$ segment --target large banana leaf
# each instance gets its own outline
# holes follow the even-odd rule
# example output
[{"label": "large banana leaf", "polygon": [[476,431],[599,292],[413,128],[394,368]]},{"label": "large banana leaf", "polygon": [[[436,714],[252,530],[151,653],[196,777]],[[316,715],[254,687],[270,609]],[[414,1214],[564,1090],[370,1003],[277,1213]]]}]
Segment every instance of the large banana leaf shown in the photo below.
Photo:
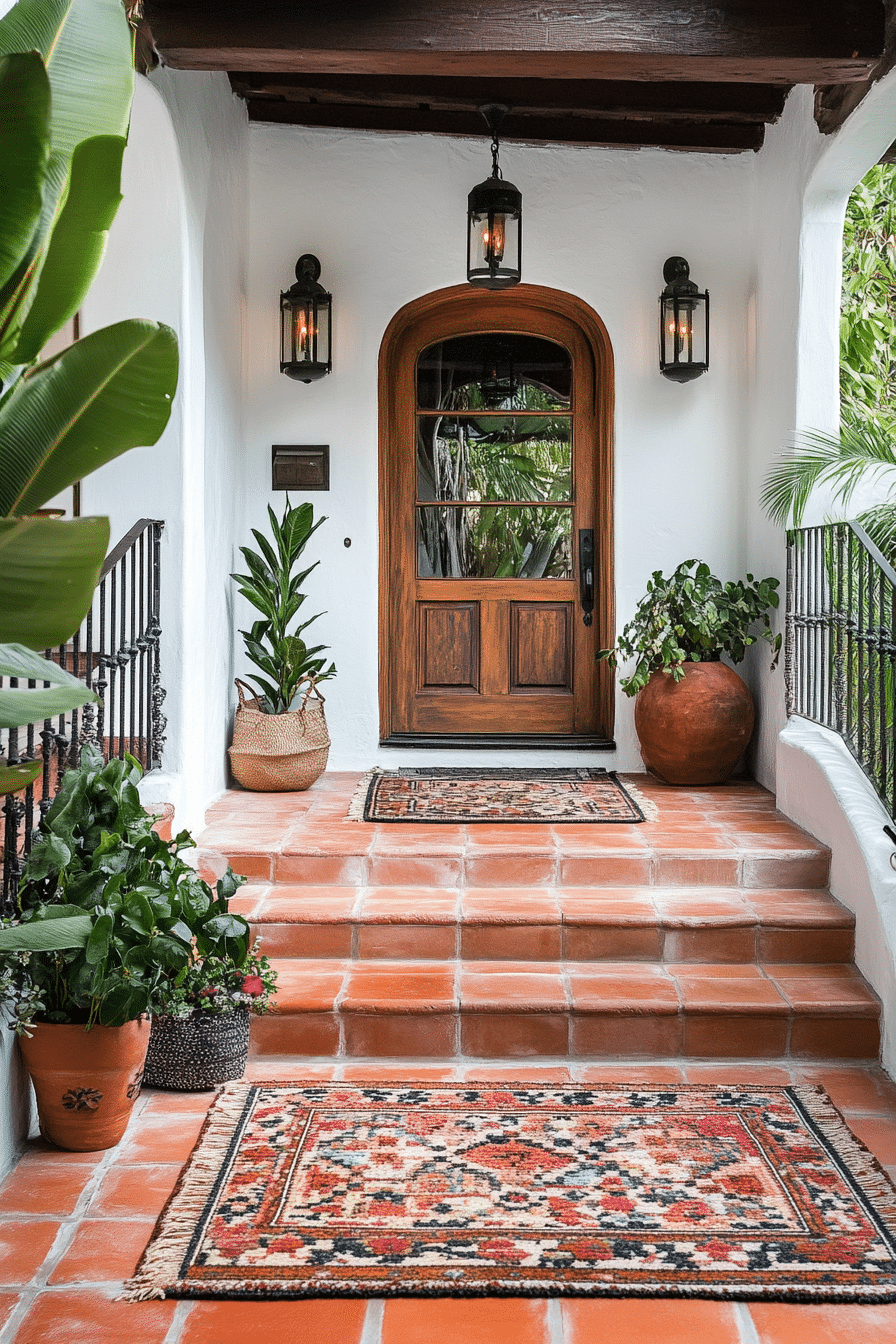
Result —
[{"label": "large banana leaf", "polygon": [[[56,220],[63,207],[67,182],[67,160],[58,155],[52,155],[44,178],[42,191],[43,199],[40,220],[24,257],[0,289],[0,360],[5,365],[12,364],[20,330],[37,291],[36,286],[46,255],[48,243]],[[6,381],[9,373],[0,369],[0,378]]]},{"label": "large banana leaf", "polygon": [[65,521],[54,519],[0,519],[0,641],[21,644],[36,650],[63,644],[79,626],[89,608],[109,541],[109,520],[105,518],[84,518]]},{"label": "large banana leaf", "polygon": [[85,139],[104,135],[126,136],[133,88],[130,30],[121,0],[20,0],[0,21],[0,53],[38,51],[46,64],[52,89],[51,140],[53,154],[61,154],[67,164],[76,145]]},{"label": "large banana leaf", "polygon": [[36,359],[49,339],[80,307],[100,266],[105,251],[109,230],[121,201],[120,184],[122,159],[126,142],[122,137],[103,136],[85,140],[74,151],[65,203],[52,231],[35,294],[12,355],[15,363],[24,364]]},{"label": "large banana leaf", "polygon": [[33,680],[50,683],[49,687],[34,688],[22,687],[0,687],[0,728],[13,728],[35,723],[88,702],[98,702],[99,697],[78,680],[55,663],[41,657],[34,651],[18,643],[0,644],[0,677],[17,678],[21,681]]},{"label": "large banana leaf", "polygon": [[37,227],[42,207],[42,184],[49,160],[50,87],[42,61],[35,52],[0,56],[0,288],[6,283],[24,259]]},{"label": "large banana leaf", "polygon": [[89,914],[80,913],[44,920],[34,920],[0,929],[0,952],[7,953],[22,951],[46,951],[67,950],[85,947],[93,927],[93,919]]},{"label": "large banana leaf", "polygon": [[25,761],[11,766],[0,764],[0,796],[21,791],[34,782],[40,774],[43,768],[43,759]]},{"label": "large banana leaf", "polygon": [[178,361],[176,337],[168,327],[149,321],[129,320],[91,333],[54,358],[30,369],[0,406],[0,460],[4,464],[0,484],[0,517],[29,513],[80,478],[134,446],[155,444],[168,422],[177,380]]}]

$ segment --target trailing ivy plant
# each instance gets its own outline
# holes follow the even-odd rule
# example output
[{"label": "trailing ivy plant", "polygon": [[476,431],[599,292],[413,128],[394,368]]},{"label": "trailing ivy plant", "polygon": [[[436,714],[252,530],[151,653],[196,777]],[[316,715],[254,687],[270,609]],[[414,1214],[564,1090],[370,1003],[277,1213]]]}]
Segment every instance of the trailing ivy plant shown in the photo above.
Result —
[{"label": "trailing ivy plant", "polygon": [[660,671],[678,681],[683,679],[685,662],[719,661],[723,654],[736,664],[743,660],[748,646],[763,638],[774,650],[776,663],[782,635],[773,633],[768,612],[779,605],[778,580],[771,577],[757,582],[750,573],[744,579],[722,584],[705,563],[693,559],[682,563],[667,579],[660,570],[654,572],[630,622],[625,627],[613,648],[601,650],[597,655],[615,668],[620,658],[637,660],[633,671],[619,680],[622,691],[634,697],[647,683],[653,673]]},{"label": "trailing ivy plant", "polygon": [[228,911],[228,901],[243,880],[228,870],[213,890],[181,857],[194,843],[187,831],[166,842],[152,830],[154,818],[143,809],[136,787],[142,771],[133,756],[104,762],[98,750],[86,746],[79,767],[67,772],[28,859],[18,895],[20,921],[0,929],[0,954],[6,954],[0,984],[5,1009],[16,1031],[25,1030],[31,1020],[117,1026],[164,1005],[169,985],[201,958],[215,957],[236,968],[250,961],[250,931],[245,919]]},{"label": "trailing ivy plant", "polygon": [[294,575],[293,571],[308,541],[326,518],[314,521],[311,503],[292,506],[287,495],[282,519],[278,520],[270,505],[268,511],[273,544],[259,530],[251,529],[261,554],[247,547],[239,547],[249,570],[249,574],[232,574],[238,585],[238,591],[263,615],[248,631],[241,630],[249,659],[264,675],[251,674],[248,679],[260,689],[262,709],[271,714],[284,713],[289,709],[300,683],[309,676],[317,683],[335,676],[335,666],[319,656],[327,646],[307,647],[301,634],[318,616],[313,616],[288,631],[306,598],[301,585],[319,562]]}]

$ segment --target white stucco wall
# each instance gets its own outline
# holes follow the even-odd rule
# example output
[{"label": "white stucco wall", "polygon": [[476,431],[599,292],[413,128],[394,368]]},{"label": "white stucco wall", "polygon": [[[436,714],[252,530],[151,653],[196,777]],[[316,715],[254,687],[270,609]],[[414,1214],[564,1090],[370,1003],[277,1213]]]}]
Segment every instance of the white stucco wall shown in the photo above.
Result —
[{"label": "white stucco wall", "polygon": [[[376,762],[396,763],[399,752],[377,749],[377,360],[382,334],[395,312],[414,297],[464,280],[466,195],[488,169],[487,144],[483,141],[316,131],[268,125],[250,126],[248,373],[238,541],[249,541],[249,528],[263,524],[268,501],[279,509],[284,498],[270,492],[270,446],[274,443],[330,443],[331,492],[302,494],[329,518],[308,549],[322,563],[309,580],[307,609],[327,611],[313,630],[332,650],[339,677],[326,689],[334,768],[365,768]],[[608,326],[616,363],[616,597],[620,625],[630,616],[651,572],[699,555],[727,578],[741,573],[746,549],[741,490],[747,441],[746,308],[750,276],[753,156],[681,155],[506,144],[501,167],[524,194],[524,280],[575,293],[593,307]],[[292,282],[296,257],[307,250],[320,256],[323,282],[335,295],[333,375],[308,387],[284,378],[278,368],[278,292]],[[689,386],[672,384],[658,374],[656,325],[663,261],[676,252],[689,258],[693,277],[712,292],[712,369]],[[632,726],[632,703],[620,696],[616,725],[617,753],[598,758],[607,766],[642,769]],[[403,763],[458,763],[458,752],[400,751]],[[523,762],[523,753],[469,753],[463,758]],[[532,752],[526,762],[551,760],[550,752]],[[563,763],[596,759],[563,752]],[[238,626],[251,616],[239,603]],[[237,670],[249,669],[238,648]]]},{"label": "white stucco wall", "polygon": [[242,451],[243,329],[245,290],[246,114],[224,75],[182,75],[162,70],[150,81],[138,78],[123,174],[124,200],[114,223],[104,264],[83,308],[86,331],[137,314],[168,323],[177,331],[180,350],[180,384],[170,424],[157,445],[132,451],[85,480],[82,510],[111,515],[113,543],[141,516],[164,519],[162,570],[163,682],[169,692],[164,707],[168,719],[163,778],[148,781],[147,795],[176,803],[178,826],[200,827],[208,799],[224,788],[232,658],[232,594],[229,580]]}]

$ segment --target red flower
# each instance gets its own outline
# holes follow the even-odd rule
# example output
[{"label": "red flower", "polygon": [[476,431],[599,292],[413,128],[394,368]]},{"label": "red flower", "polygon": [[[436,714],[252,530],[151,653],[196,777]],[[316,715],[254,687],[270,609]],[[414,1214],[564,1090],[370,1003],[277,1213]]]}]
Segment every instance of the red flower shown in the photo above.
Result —
[{"label": "red flower", "polygon": [[258,997],[264,994],[265,988],[261,977],[257,975],[247,975],[243,977],[242,988],[242,992],[252,997]]}]

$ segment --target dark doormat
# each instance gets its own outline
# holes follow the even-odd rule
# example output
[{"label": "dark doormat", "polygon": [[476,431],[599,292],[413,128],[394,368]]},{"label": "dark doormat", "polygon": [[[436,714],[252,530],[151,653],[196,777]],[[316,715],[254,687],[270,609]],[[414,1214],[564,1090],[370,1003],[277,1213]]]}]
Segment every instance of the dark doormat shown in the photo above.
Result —
[{"label": "dark doormat", "polygon": [[370,770],[361,780],[349,810],[349,820],[372,822],[469,823],[637,823],[656,818],[656,808],[634,786],[621,784],[614,773],[601,769],[577,768],[408,768],[399,770]]}]

